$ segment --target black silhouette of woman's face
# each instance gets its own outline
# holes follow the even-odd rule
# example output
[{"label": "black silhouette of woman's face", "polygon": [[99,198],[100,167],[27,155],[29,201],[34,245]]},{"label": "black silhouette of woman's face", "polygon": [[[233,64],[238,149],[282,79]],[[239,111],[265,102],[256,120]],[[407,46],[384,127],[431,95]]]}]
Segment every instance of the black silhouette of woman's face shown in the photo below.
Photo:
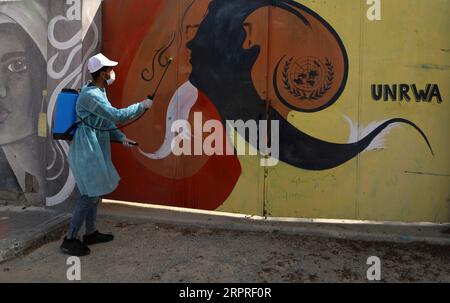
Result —
[{"label": "black silhouette of woman's face", "polygon": [[191,41],[187,43],[187,47],[191,50],[191,56],[192,72],[189,80],[195,85],[201,88],[206,85],[217,85],[229,83],[231,81],[237,83],[241,80],[248,80],[251,75],[251,70],[258,56],[260,50],[259,46],[255,46],[249,49],[244,49],[243,44],[246,38],[246,32],[244,28],[244,21],[253,10],[252,6],[259,7],[265,1],[252,1],[253,5],[246,1],[215,0],[210,3],[207,16],[202,21],[195,36]]},{"label": "black silhouette of woman's face", "polygon": [[[317,26],[317,21],[334,36],[334,42],[337,46],[335,52],[340,52],[343,68],[343,77],[337,91],[330,104],[335,102],[345,86],[348,69],[345,49],[339,37],[325,20],[293,0],[214,0],[210,3],[208,14],[201,23],[193,40],[186,45],[191,51],[192,72],[190,78],[191,83],[207,95],[217,108],[223,120],[260,120],[264,116],[269,116],[271,120],[279,122],[279,159],[284,162],[297,167],[310,170],[323,170],[336,167],[352,159],[365,150],[379,133],[391,124],[400,121],[395,119],[385,123],[360,141],[350,144],[337,144],[328,142],[309,136],[291,124],[274,109],[264,110],[264,105],[253,84],[251,73],[252,68],[255,63],[260,51],[259,46],[254,46],[248,49],[244,49],[243,45],[246,38],[244,23],[248,16],[256,10],[265,6],[277,6],[297,16],[307,26],[312,29],[314,24],[310,23],[300,11],[304,11],[311,16]],[[428,140],[421,130],[411,122],[403,120],[402,122],[412,125],[421,133],[430,147]],[[244,131],[240,133],[247,142],[251,142],[248,134]],[[274,89],[276,86],[277,70],[274,70]]]}]

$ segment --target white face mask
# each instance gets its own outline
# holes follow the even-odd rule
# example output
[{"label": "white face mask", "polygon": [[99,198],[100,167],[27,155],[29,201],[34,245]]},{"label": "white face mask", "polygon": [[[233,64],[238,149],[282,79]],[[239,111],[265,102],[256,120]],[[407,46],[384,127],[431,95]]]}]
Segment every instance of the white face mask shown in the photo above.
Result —
[{"label": "white face mask", "polygon": [[116,76],[114,71],[113,70],[110,74],[110,78],[106,80],[106,81],[108,85],[108,86],[113,84],[116,79]]}]

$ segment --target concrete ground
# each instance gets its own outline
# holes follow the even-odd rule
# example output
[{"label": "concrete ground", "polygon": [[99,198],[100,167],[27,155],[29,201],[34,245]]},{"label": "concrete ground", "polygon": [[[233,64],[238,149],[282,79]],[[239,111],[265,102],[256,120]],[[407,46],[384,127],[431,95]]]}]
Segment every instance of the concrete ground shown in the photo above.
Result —
[{"label": "concrete ground", "polygon": [[0,209],[0,262],[7,260],[24,251],[45,241],[47,237],[52,237],[52,233],[56,232],[64,228],[70,218],[68,214],[59,211],[37,207],[1,206]]},{"label": "concrete ground", "polygon": [[[81,282],[280,282],[367,282],[366,273],[369,266],[365,264],[370,256],[378,256],[381,260],[381,282],[450,282],[450,244],[438,245],[419,243],[396,243],[352,240],[283,233],[276,230],[246,231],[200,226],[193,226],[152,222],[144,218],[112,216],[104,211],[99,220],[99,230],[113,232],[117,238],[112,242],[91,247],[91,255],[81,258]],[[0,264],[0,282],[66,282],[67,256],[58,251],[61,239],[48,243],[23,256]]]}]

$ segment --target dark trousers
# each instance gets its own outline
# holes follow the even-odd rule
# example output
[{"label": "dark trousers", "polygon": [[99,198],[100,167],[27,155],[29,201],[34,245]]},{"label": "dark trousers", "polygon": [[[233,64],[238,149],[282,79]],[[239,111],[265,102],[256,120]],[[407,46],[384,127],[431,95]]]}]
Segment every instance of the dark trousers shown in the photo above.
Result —
[{"label": "dark trousers", "polygon": [[96,230],[96,221],[97,211],[98,205],[101,199],[100,197],[95,197],[81,196],[75,207],[75,209],[71,221],[68,235],[69,239],[77,238],[80,230],[85,221],[86,227],[86,234],[88,235],[94,233]]}]

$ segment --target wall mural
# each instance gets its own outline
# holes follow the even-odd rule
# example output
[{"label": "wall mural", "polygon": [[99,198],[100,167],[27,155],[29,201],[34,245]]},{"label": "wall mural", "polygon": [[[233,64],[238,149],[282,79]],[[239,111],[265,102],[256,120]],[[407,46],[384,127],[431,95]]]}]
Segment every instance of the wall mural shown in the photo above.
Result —
[{"label": "wall mural", "polygon": [[[101,19],[101,0],[91,0],[89,1],[72,1],[62,2],[57,5],[53,4],[49,9],[52,13],[48,26],[49,57],[47,66],[48,80],[47,84],[49,91],[47,113],[48,128],[51,128],[57,97],[63,88],[79,89],[90,77],[87,68],[87,60],[100,50],[100,38],[101,32],[98,24]],[[53,206],[76,199],[77,193],[75,181],[67,162],[67,157],[69,149],[69,142],[63,141],[54,141],[50,139],[51,153],[47,161],[47,182],[55,185],[47,189],[46,206]]]},{"label": "wall mural", "polygon": [[[121,63],[116,69],[118,79],[108,92],[111,103],[120,108],[143,99],[154,90],[167,68],[153,107],[142,119],[124,130],[127,135],[140,143],[139,148],[129,150],[113,144],[113,160],[122,178],[119,189],[108,197],[113,199],[201,209],[296,217],[305,216],[389,220],[449,220],[448,185],[449,171],[446,117],[448,88],[440,82],[448,78],[447,35],[442,33],[448,23],[441,2],[423,5],[421,14],[437,21],[418,28],[409,15],[399,17],[397,21],[404,25],[391,30],[387,21],[363,21],[367,4],[359,1],[349,1],[333,7],[326,1],[258,0],[115,0],[65,1],[36,0],[32,1],[1,1],[0,7],[0,199],[65,207],[63,202],[76,200],[78,193],[66,159],[70,143],[52,140],[49,135],[57,95],[62,88],[79,88],[89,77],[86,68],[86,59],[99,51]],[[437,49],[419,48],[412,51],[411,40],[399,41],[398,37],[411,37],[407,28],[413,29],[420,41],[433,41]],[[407,0],[385,3],[383,9],[397,11],[409,7]],[[184,153],[178,156],[173,153],[173,141],[178,143]],[[258,126],[256,133],[245,127],[236,127],[241,120],[245,126]],[[250,157],[239,154],[243,144]],[[175,127],[180,119],[188,123],[181,128]],[[205,152],[206,145],[213,146],[214,152]],[[381,36],[385,47],[377,49]],[[352,25],[361,19],[361,25]],[[390,210],[397,203],[398,209]]]},{"label": "wall mural", "polygon": [[14,2],[0,3],[0,35],[2,43],[0,45],[0,60],[1,64],[0,79],[0,192],[9,193],[12,199],[25,195],[26,200],[35,203],[42,201],[45,196],[46,181],[45,170],[45,150],[46,140],[37,136],[39,112],[44,112],[45,108],[42,93],[46,86],[46,78],[45,74],[46,66],[47,44],[46,34],[47,20],[46,1],[25,2]]},{"label": "wall mural", "polygon": [[[345,117],[351,127],[349,143],[333,143],[310,135],[290,123],[287,118],[290,112],[316,113],[332,107],[337,102],[346,102],[340,98],[346,87],[349,70],[349,61],[345,46],[339,35],[327,21],[306,6],[295,1],[243,0],[220,0],[206,1],[156,1],[138,2],[110,1],[105,8],[104,52],[120,61],[119,72],[119,84],[110,91],[114,100],[127,100],[122,105],[127,105],[149,93],[168,64],[169,57],[175,57],[176,68],[169,70],[169,79],[163,83],[163,92],[157,96],[155,107],[141,123],[126,130],[128,136],[137,139],[141,145],[141,150],[130,153],[119,148],[114,148],[115,162],[123,179],[119,188],[111,198],[205,209],[216,209],[226,201],[243,172],[238,156],[217,153],[213,155],[191,155],[173,156],[170,144],[175,136],[171,130],[175,120],[184,119],[195,125],[195,115],[201,112],[203,121],[218,119],[225,126],[229,120],[258,121],[262,119],[279,122],[279,160],[300,169],[318,171],[336,168],[355,158],[364,151],[378,149],[383,146],[385,136],[397,125],[404,124],[413,128],[432,154],[432,147],[424,131],[412,121],[402,118],[388,119],[372,123],[364,130],[349,118]],[[277,32],[277,22],[289,24],[295,34],[296,42],[276,44],[274,36],[284,34]],[[205,140],[207,134],[186,132],[192,142]],[[238,134],[257,149],[259,145],[245,131]],[[229,134],[224,134],[222,146],[230,146]]]},{"label": "wall mural", "polygon": [[51,126],[54,108],[57,95],[62,87],[80,87],[88,75],[85,64],[88,57],[99,49],[99,31],[94,21],[97,15],[100,1],[92,1],[82,6],[83,1],[61,1],[57,3],[46,0],[8,1],[0,3],[0,34],[1,38],[0,53],[1,68],[0,75],[0,200],[21,201],[29,204],[54,206],[70,200],[77,195],[74,181],[67,164],[66,158],[69,146],[66,142],[56,142],[51,139],[48,132]]},{"label": "wall mural", "polygon": [[[207,15],[201,22],[196,35],[187,45],[191,52],[192,72],[189,79],[193,85],[206,94],[220,113],[222,120],[258,120],[265,115],[263,103],[268,100],[262,100],[253,85],[251,71],[260,52],[260,46],[256,45],[248,49],[242,48],[242,43],[245,39],[244,21],[259,8],[271,5],[284,9],[299,18],[301,23],[297,30],[303,35],[310,38],[311,43],[305,44],[301,51],[308,55],[295,61],[293,57],[282,57],[276,67],[273,76],[273,87],[279,100],[295,110],[311,112],[322,110],[336,102],[345,87],[348,71],[348,60],[344,45],[337,34],[328,23],[315,13],[304,6],[294,1],[270,1],[266,0],[256,1],[226,1],[216,0],[211,2]],[[323,170],[336,167],[352,159],[367,148],[380,133],[394,123],[406,123],[417,129],[429,145],[428,140],[422,130],[410,121],[403,119],[392,119],[381,124],[360,141],[349,144],[335,144],[312,137],[293,126],[276,110],[269,105],[268,118],[280,122],[280,160],[299,168],[315,170]],[[284,66],[281,73],[280,65]],[[211,49],[218,50],[211,53]],[[284,84],[281,89],[279,83]]]}]

